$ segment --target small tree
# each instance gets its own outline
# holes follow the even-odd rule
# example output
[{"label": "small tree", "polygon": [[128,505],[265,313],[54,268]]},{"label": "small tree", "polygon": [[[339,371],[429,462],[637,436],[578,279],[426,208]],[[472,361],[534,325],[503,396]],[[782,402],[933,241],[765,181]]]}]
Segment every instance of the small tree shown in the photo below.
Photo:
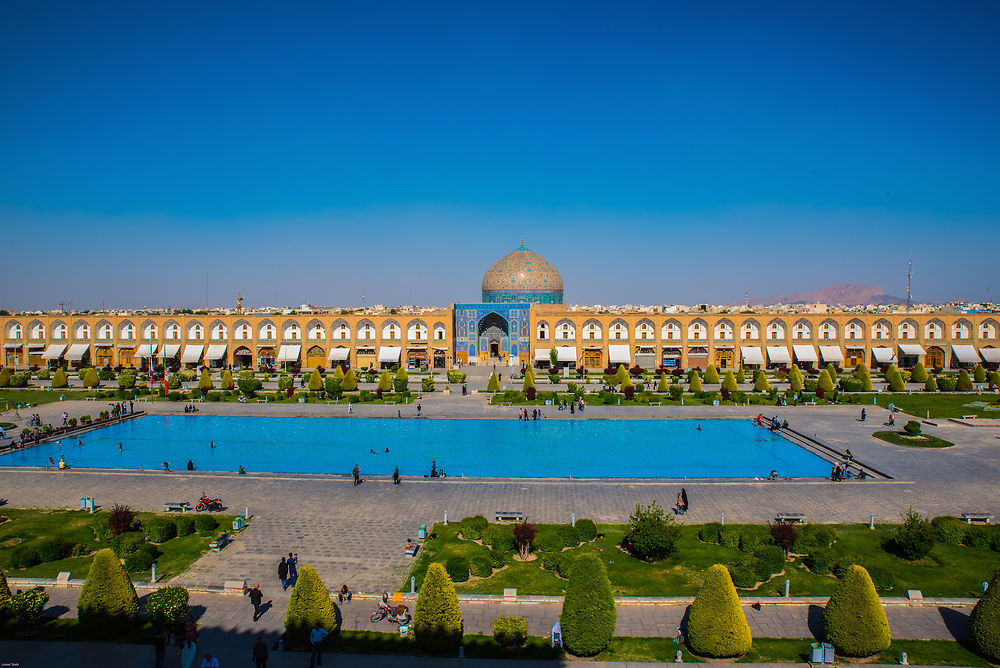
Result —
[{"label": "small tree", "polygon": [[834,384],[826,369],[824,369],[819,373],[817,384],[817,388],[823,390],[824,394],[832,392],[834,387]]},{"label": "small tree", "polygon": [[180,630],[183,626],[189,611],[189,594],[186,588],[179,586],[170,586],[160,588],[151,593],[146,600],[145,611],[155,629]]},{"label": "small tree", "polygon": [[139,612],[139,601],[133,584],[118,558],[110,549],[103,549],[96,552],[78,599],[78,618],[80,625],[90,633],[101,636],[113,636],[133,628],[138,620]]},{"label": "small tree", "polygon": [[661,373],[659,379],[656,390],[659,393],[665,393],[669,391],[669,385],[665,374]]},{"label": "small tree", "polygon": [[994,663],[1000,663],[1000,568],[994,574],[986,590],[973,609],[968,619],[968,625],[969,637],[981,654]]},{"label": "small tree", "polygon": [[324,388],[327,395],[331,397],[339,398],[342,394],[342,385],[343,379],[336,379],[332,373],[324,379]]},{"label": "small tree", "polygon": [[[52,378],[52,388],[64,388],[68,386],[68,382],[66,374],[63,368],[59,367],[55,372]],[[8,385],[9,383],[9,373],[8,375]]]},{"label": "small tree", "polygon": [[377,389],[382,392],[387,392],[391,391],[392,387],[392,379],[388,371],[389,370],[383,370],[378,380]]},{"label": "small tree", "polygon": [[704,382],[712,384],[720,382],[719,374],[717,369],[714,364],[710,364],[706,369],[704,378]]},{"label": "small tree", "polygon": [[100,381],[96,370],[92,367],[86,369],[82,377],[82,384],[84,388],[94,388],[99,387]]},{"label": "small tree", "polygon": [[892,364],[886,371],[885,377],[889,390],[893,392],[901,392],[905,391],[905,384],[899,371]]},{"label": "small tree", "polygon": [[408,373],[404,367],[400,366],[397,370],[395,377],[393,380],[393,386],[396,392],[405,392],[408,388]]},{"label": "small tree", "polygon": [[135,521],[135,513],[128,505],[120,505],[116,503],[113,506],[107,520],[107,524],[111,531],[112,535],[117,536],[130,531]]},{"label": "small tree", "polygon": [[619,386],[623,385],[624,382],[630,378],[628,371],[623,365],[619,365],[618,369],[614,375],[614,379],[615,384]]},{"label": "small tree", "polygon": [[570,571],[560,619],[566,649],[576,656],[593,656],[607,647],[613,635],[617,619],[615,603],[604,565],[598,557],[591,553],[585,553],[575,559]]},{"label": "small tree", "polygon": [[930,521],[920,515],[910,507],[907,513],[901,516],[904,522],[897,526],[891,539],[891,545],[895,552],[904,559],[912,561],[921,559],[930,553],[934,545],[936,532]]},{"label": "small tree", "polygon": [[857,565],[851,565],[826,605],[823,616],[823,628],[826,639],[831,642],[839,653],[852,657],[867,657],[887,649],[891,641],[891,634],[886,614],[867,570]]},{"label": "small tree", "polygon": [[956,383],[955,390],[961,392],[969,392],[973,390],[973,383],[968,371],[966,369],[962,369],[959,374]]},{"label": "small tree", "polygon": [[770,388],[765,372],[763,370],[759,369],[755,371],[754,390],[758,392],[767,392]]},{"label": "small tree", "polygon": [[198,387],[203,397],[207,395],[210,390],[214,388],[214,384],[209,371],[206,367],[203,371],[199,380]]},{"label": "small tree", "polygon": [[333,378],[337,379],[339,381],[343,381],[345,377],[344,371],[341,365],[339,364],[334,367],[332,374]]},{"label": "small tree", "polygon": [[729,572],[725,566],[717,564],[707,569],[704,581],[690,608],[687,629],[687,643],[692,652],[698,655],[716,658],[724,658],[741,656],[750,650],[752,639],[751,632],[740,604],[739,598]]},{"label": "small tree", "polygon": [[531,548],[531,544],[537,533],[537,527],[533,524],[529,523],[525,520],[515,525],[513,529],[513,533],[519,556],[523,559],[527,559],[530,553]]},{"label": "small tree", "polygon": [[533,373],[532,375],[526,374],[523,383],[523,390],[528,400],[535,400],[536,392]]},{"label": "small tree", "polygon": [[769,523],[769,530],[773,543],[782,548],[785,555],[785,559],[788,560],[790,551],[798,539],[798,531],[794,525],[788,522],[777,522],[775,523]]},{"label": "small tree", "polygon": [[791,389],[796,393],[802,390],[802,384],[803,382],[801,372],[796,364],[793,364],[788,375],[788,379]]},{"label": "small tree", "polygon": [[413,628],[417,644],[426,651],[435,653],[455,652],[461,643],[463,632],[461,611],[454,586],[443,565],[439,563],[431,563],[421,586],[414,611]]},{"label": "small tree", "polygon": [[746,382],[745,373],[742,367],[741,367],[736,370],[736,382],[739,384],[745,384]]},{"label": "small tree", "polygon": [[673,516],[666,513],[654,500],[649,506],[644,507],[639,503],[629,518],[629,525],[622,543],[623,547],[639,559],[650,561],[660,561],[669,556],[674,550],[680,528],[674,520]]},{"label": "small tree", "polygon": [[310,633],[318,621],[323,629],[332,633],[337,630],[337,611],[327,588],[313,567],[307,564],[300,567],[288,605],[285,622],[286,638],[298,645],[307,645]]},{"label": "small tree", "polygon": [[702,382],[697,370],[692,370],[693,372],[690,377],[689,392],[698,392],[702,391]]},{"label": "small tree", "polygon": [[257,378],[251,370],[243,370],[239,372],[236,384],[240,392],[248,398],[253,398],[255,394],[262,386],[261,380]]},{"label": "small tree", "polygon": [[925,384],[925,391],[932,392],[938,391],[937,385],[935,377],[931,374],[927,374],[927,378]]},{"label": "small tree", "polygon": [[726,372],[726,373],[722,382],[722,388],[730,392],[734,392],[738,390],[737,380],[735,374],[730,370]]},{"label": "small tree", "polygon": [[220,385],[220,389],[225,390],[233,390],[234,384],[232,374],[229,369],[225,369],[221,372]]},{"label": "small tree", "polygon": [[986,380],[986,372],[981,364],[977,364],[973,371],[973,378],[976,383],[984,383]]},{"label": "small tree", "polygon": [[355,374],[352,369],[348,369],[343,375],[343,379],[341,382],[341,389],[346,392],[357,391],[358,389],[358,382]]},{"label": "small tree", "polygon": [[923,363],[918,361],[911,370],[911,381],[918,383],[925,383],[928,376],[927,372]]},{"label": "small tree", "polygon": [[830,378],[835,386],[838,380],[838,375],[837,371],[835,367],[832,363],[828,363],[825,368]]},{"label": "small tree", "polygon": [[309,391],[314,392],[318,392],[324,388],[324,379],[318,367],[313,369],[307,385]]},{"label": "small tree", "polygon": [[556,348],[552,348],[549,353],[550,365],[552,367],[556,367],[558,360],[558,353]]},{"label": "small tree", "polygon": [[491,373],[491,374],[486,388],[487,392],[499,392],[500,388],[496,373],[495,372]]}]

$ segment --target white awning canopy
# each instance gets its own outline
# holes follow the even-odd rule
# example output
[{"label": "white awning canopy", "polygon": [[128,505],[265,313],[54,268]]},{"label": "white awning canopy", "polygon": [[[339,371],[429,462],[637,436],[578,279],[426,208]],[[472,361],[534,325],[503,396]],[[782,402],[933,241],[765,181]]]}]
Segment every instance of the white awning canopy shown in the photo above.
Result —
[{"label": "white awning canopy", "polygon": [[160,351],[158,356],[162,358],[172,358],[178,355],[181,347],[180,344],[164,344]]},{"label": "white awning canopy", "polygon": [[20,343],[5,343],[4,346],[5,349],[16,349],[21,347],[23,345]]},{"label": "white awning canopy", "polygon": [[982,357],[986,362],[993,363],[1000,363],[1000,348],[980,348],[979,351]]},{"label": "white awning canopy", "polygon": [[47,360],[59,359],[66,348],[66,344],[50,344],[42,355],[42,359]]},{"label": "white awning canopy", "polygon": [[791,357],[786,346],[768,346],[767,351],[769,362],[773,364],[791,364]]},{"label": "white awning canopy", "polygon": [[227,349],[227,345],[223,344],[217,344],[215,345],[209,345],[204,356],[205,361],[216,361],[225,357]]},{"label": "white awning canopy", "polygon": [[838,346],[819,346],[820,354],[825,362],[831,363],[834,362],[844,362],[844,357],[841,348]]},{"label": "white awning canopy", "polygon": [[184,363],[196,363],[200,361],[204,347],[203,345],[185,345],[181,361]]},{"label": "white awning canopy", "polygon": [[757,347],[740,347],[741,353],[742,363],[754,365],[764,365],[764,360],[761,348]]},{"label": "white awning canopy", "polygon": [[556,346],[557,356],[557,362],[577,362],[577,348],[574,346]]},{"label": "white awning canopy", "polygon": [[952,345],[953,354],[958,358],[959,362],[964,363],[978,363],[980,360],[979,356],[973,345]]},{"label": "white awning canopy", "polygon": [[925,350],[920,344],[900,344],[899,349],[903,355],[912,356],[919,356],[927,354]]},{"label": "white awning canopy", "polygon": [[609,362],[611,365],[620,364],[631,365],[631,360],[630,351],[628,345],[608,345]]},{"label": "white awning canopy", "polygon": [[89,348],[89,344],[71,344],[64,358],[69,361],[80,361],[87,352]]},{"label": "white awning canopy", "polygon": [[878,347],[872,349],[872,353],[876,360],[880,364],[892,364],[896,362],[896,355],[894,349],[886,347]]},{"label": "white awning canopy", "polygon": [[537,362],[542,361],[546,361],[550,360],[550,349],[536,348],[534,352],[534,361]]},{"label": "white awning canopy", "polygon": [[389,363],[394,362],[400,362],[401,347],[379,347],[378,362],[385,362]]},{"label": "white awning canopy", "polygon": [[811,345],[793,345],[793,349],[795,357],[798,361],[807,362],[818,362],[819,360],[815,347]]},{"label": "white awning canopy", "polygon": [[346,347],[335,347],[330,349],[327,358],[328,360],[340,362],[349,360],[350,349]]},{"label": "white awning canopy", "polygon": [[137,348],[135,352],[134,357],[141,358],[147,358],[153,356],[157,348],[157,344],[140,344]]},{"label": "white awning canopy", "polygon": [[298,360],[301,348],[301,345],[297,344],[280,345],[277,360],[279,362],[294,362]]}]

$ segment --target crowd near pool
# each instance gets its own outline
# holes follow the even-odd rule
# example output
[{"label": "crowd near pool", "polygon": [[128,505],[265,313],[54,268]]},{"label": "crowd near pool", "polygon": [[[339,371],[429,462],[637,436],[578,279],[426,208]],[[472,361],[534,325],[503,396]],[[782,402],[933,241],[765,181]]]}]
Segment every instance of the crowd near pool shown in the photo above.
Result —
[{"label": "crowd near pool", "polygon": [[196,470],[264,472],[349,474],[356,464],[364,474],[390,475],[397,465],[402,476],[428,475],[433,457],[448,476],[647,478],[765,478],[773,469],[782,477],[823,477],[829,474],[828,462],[748,420],[547,420],[522,422],[514,420],[232,417],[190,415],[146,416],[81,434],[82,446],[70,438],[0,456],[1,466],[45,466],[63,456],[70,468],[161,469],[166,460],[172,470],[184,470],[190,459]]}]

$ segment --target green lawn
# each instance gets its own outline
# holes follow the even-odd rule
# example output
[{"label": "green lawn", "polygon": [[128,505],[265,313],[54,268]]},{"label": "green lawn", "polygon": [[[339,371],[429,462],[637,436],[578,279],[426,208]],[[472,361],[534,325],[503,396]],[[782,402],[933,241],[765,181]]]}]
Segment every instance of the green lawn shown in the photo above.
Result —
[{"label": "green lawn", "polygon": [[[982,584],[1000,565],[1000,553],[984,548],[937,543],[929,557],[917,563],[907,562],[882,548],[894,529],[892,525],[877,525],[874,531],[862,524],[832,526],[838,538],[831,548],[835,557],[854,557],[867,567],[880,567],[892,572],[894,584],[891,590],[882,591],[883,595],[900,595],[908,589],[921,589],[926,596],[979,596]],[[664,562],[652,564],[635,559],[618,549],[625,532],[622,525],[599,525],[604,537],[568,551],[573,554],[596,553],[605,564],[614,594],[618,596],[683,596],[696,594],[701,584],[702,572],[715,563],[733,563],[743,555],[740,549],[702,542],[698,537],[699,526],[682,526],[675,554]],[[503,594],[503,588],[516,588],[520,594],[562,595],[567,581],[540,567],[546,553],[539,553],[539,559],[527,562],[514,561],[508,554],[505,567],[487,578],[475,578],[455,584],[461,593]],[[419,585],[430,562],[444,563],[449,557],[460,555],[469,558],[490,555],[490,548],[459,538],[459,523],[436,524],[431,532],[437,536],[426,542],[401,588],[409,589],[409,575],[416,576]],[[785,578],[789,580],[792,594],[798,596],[829,596],[839,582],[834,576],[811,573],[804,565],[802,556],[785,565],[785,573],[774,577],[754,590],[765,596],[783,595]],[[1000,527],[988,527],[988,533],[1000,532]],[[745,529],[761,532],[762,528],[758,526]]]},{"label": "green lawn", "polygon": [[1000,418],[1000,409],[985,410],[986,404],[1000,399],[996,393],[985,392],[981,395],[973,393],[946,393],[942,392],[930,393],[913,392],[913,394],[897,393],[890,394],[882,393],[876,395],[876,401],[879,406],[886,407],[890,402],[904,412],[919,418],[926,418],[929,410],[929,418],[949,418],[970,415],[987,418]]},{"label": "green lawn", "polygon": [[61,396],[65,396],[66,400],[79,399],[94,395],[94,391],[78,389],[45,390],[41,389],[11,389],[5,388],[0,391],[0,410],[6,409],[9,403],[9,410],[13,410],[18,403],[34,403],[39,404],[59,401]]},{"label": "green lawn", "polygon": [[[29,577],[54,578],[61,571],[70,571],[74,578],[85,578],[89,570],[93,552],[107,546],[96,538],[89,524],[94,516],[86,511],[3,509],[0,513],[7,521],[0,523],[0,567],[11,577]],[[219,523],[219,528],[206,535],[195,534],[175,538],[157,546],[162,554],[157,560],[157,577],[161,580],[179,575],[208,550],[208,544],[221,532],[232,525],[233,515],[214,515]],[[46,538],[59,537],[74,545],[79,545],[83,555],[39,564],[23,569],[10,569],[12,552],[19,547],[38,547]],[[134,581],[149,581],[152,572],[146,571],[130,573]],[[137,517],[144,522],[153,517],[176,517],[137,512]]]},{"label": "green lawn", "polygon": [[902,431],[876,431],[872,435],[877,438],[896,445],[915,447],[935,448],[950,447],[955,443],[927,434],[919,434],[914,436]]}]

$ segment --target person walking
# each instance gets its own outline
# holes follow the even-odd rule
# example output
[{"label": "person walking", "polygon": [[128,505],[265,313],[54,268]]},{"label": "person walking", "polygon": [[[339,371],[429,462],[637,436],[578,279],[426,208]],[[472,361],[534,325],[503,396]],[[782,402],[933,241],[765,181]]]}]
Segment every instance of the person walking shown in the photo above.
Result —
[{"label": "person walking", "polygon": [[329,633],[322,627],[321,623],[317,621],[313,629],[310,633],[310,641],[312,650],[309,667],[311,668],[315,665],[322,665],[322,652],[323,644]]},{"label": "person walking", "polygon": [[400,483],[400,479],[399,475],[398,466],[395,466],[394,471],[392,475],[393,484],[395,485],[399,485]]},{"label": "person walking", "polygon": [[293,586],[297,579],[297,566],[298,560],[297,555],[290,552],[287,559],[289,584]]},{"label": "person walking", "polygon": [[866,419],[866,409],[862,407],[861,413],[861,417],[860,422],[864,423]]},{"label": "person walking", "polygon": [[262,637],[258,636],[252,651],[252,660],[254,661],[256,668],[266,668],[269,652],[268,648]]},{"label": "person walking", "polygon": [[255,584],[253,588],[249,590],[247,595],[249,597],[254,609],[254,613],[253,620],[254,622],[258,621],[260,614],[260,610],[262,602],[262,593],[259,588],[259,584]]},{"label": "person walking", "polygon": [[285,557],[282,557],[277,569],[278,576],[283,590],[284,592],[287,588],[288,584],[289,567]]},{"label": "person walking", "polygon": [[358,486],[361,482],[360,477],[360,469],[357,463],[352,472],[354,484],[354,486]]},{"label": "person walking", "polygon": [[154,647],[156,664],[156,668],[163,668],[165,663],[165,659],[166,645],[168,641],[168,635],[165,629],[161,629],[154,635]]}]

